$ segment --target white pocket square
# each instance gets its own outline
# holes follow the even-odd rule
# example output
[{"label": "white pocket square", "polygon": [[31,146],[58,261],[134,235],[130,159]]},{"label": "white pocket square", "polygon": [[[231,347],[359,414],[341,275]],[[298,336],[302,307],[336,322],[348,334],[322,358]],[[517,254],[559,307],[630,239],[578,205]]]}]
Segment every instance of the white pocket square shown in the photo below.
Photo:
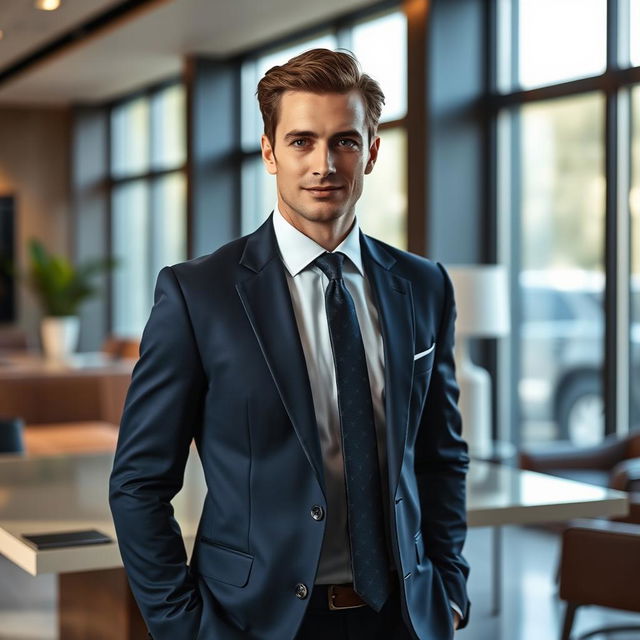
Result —
[{"label": "white pocket square", "polygon": [[431,347],[430,347],[426,350],[418,353],[414,355],[414,361],[427,355],[433,351],[435,349],[436,343],[434,342]]}]

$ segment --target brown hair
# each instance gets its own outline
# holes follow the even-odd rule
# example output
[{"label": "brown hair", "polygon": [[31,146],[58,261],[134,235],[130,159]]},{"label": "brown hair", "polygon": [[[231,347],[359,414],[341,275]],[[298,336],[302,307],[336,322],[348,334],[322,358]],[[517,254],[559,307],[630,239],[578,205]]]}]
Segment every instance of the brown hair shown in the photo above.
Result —
[{"label": "brown hair", "polygon": [[307,51],[291,59],[283,65],[270,68],[260,81],[256,92],[264,124],[264,132],[271,144],[275,145],[275,132],[279,114],[279,104],[282,93],[289,90],[307,91],[315,93],[347,93],[353,90],[358,90],[362,96],[365,107],[365,121],[370,139],[375,135],[384,101],[384,95],[377,81],[363,73],[355,56],[349,52],[335,51],[320,48]]}]

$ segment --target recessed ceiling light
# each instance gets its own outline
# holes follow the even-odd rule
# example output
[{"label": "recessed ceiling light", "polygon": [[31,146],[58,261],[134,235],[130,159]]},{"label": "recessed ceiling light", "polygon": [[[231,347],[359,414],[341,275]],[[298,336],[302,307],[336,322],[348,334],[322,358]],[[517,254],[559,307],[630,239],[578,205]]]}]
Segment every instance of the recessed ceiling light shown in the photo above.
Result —
[{"label": "recessed ceiling light", "polygon": [[62,0],[36,0],[35,3],[36,8],[41,10],[48,11],[52,11],[57,10],[60,6]]}]

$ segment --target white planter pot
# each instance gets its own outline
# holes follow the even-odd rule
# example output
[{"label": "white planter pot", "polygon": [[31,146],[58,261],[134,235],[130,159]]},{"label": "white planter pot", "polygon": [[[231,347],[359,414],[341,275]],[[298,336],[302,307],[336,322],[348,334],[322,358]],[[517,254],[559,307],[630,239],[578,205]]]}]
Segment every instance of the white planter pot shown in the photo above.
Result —
[{"label": "white planter pot", "polygon": [[71,355],[75,350],[77,346],[79,334],[79,317],[75,316],[49,316],[43,318],[41,324],[41,334],[43,351],[46,358],[54,360],[61,360]]}]

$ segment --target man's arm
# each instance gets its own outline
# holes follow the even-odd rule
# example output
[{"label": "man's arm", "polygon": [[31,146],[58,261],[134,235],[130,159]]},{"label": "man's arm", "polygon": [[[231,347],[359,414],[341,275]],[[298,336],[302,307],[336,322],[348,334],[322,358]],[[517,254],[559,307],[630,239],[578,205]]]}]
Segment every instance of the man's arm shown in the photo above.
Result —
[{"label": "man's arm", "polygon": [[468,624],[469,606],[466,585],[470,566],[461,554],[466,536],[466,476],[469,460],[467,446],[461,435],[462,425],[457,403],[459,392],[455,377],[454,352],[454,328],[456,313],[451,282],[443,267],[438,264],[444,280],[444,301],[429,389],[421,417],[415,452],[415,471],[420,493],[422,512],[422,532],[427,554],[442,577],[450,601],[460,607],[462,614],[458,628],[462,628]]},{"label": "man's arm", "polygon": [[205,377],[181,289],[172,269],[166,266],[159,272],[154,297],[154,305],[142,337],[139,360],[134,369],[122,419],[114,465],[110,479],[110,503],[120,550],[132,590],[145,620],[155,640],[192,640],[197,636],[202,608],[202,600],[196,584],[189,573],[183,539],[170,502],[182,486],[184,471],[191,441],[201,422]]}]

